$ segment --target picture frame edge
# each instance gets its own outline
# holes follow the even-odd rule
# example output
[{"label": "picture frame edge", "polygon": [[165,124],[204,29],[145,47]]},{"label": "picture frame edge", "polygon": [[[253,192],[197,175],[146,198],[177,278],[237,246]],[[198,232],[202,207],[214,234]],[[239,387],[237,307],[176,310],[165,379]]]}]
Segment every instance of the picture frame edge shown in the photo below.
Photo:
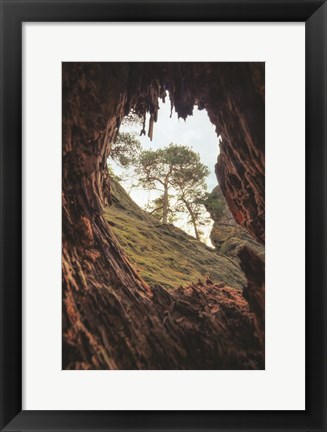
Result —
[{"label": "picture frame edge", "polygon": [[[4,431],[25,430],[108,430],[131,431],[142,430],[189,431],[216,430],[220,431],[263,430],[277,431],[288,430],[326,430],[327,391],[326,354],[326,319],[323,313],[327,311],[326,292],[326,173],[326,70],[327,52],[326,48],[327,8],[326,1],[258,1],[238,0],[233,2],[235,21],[247,21],[246,5],[257,5],[258,9],[254,17],[255,21],[274,21],[279,17],[281,21],[306,21],[306,195],[306,253],[307,265],[306,286],[314,284],[318,293],[316,299],[307,289],[306,296],[306,332],[307,342],[306,349],[307,363],[306,384],[307,388],[306,411],[214,411],[188,412],[142,411],[90,411],[82,413],[78,411],[22,411],[22,205],[22,129],[21,120],[22,98],[22,23],[28,21],[55,21],[66,15],[66,21],[84,21],[86,8],[81,11],[80,4],[87,5],[93,4],[94,13],[98,13],[96,4],[116,9],[115,17],[123,16],[120,7],[114,2],[68,1],[64,4],[54,0],[40,2],[36,1],[12,2],[1,0],[1,156],[1,208],[0,214],[1,240],[0,258],[1,290],[0,304],[1,308],[0,373],[1,390],[0,397],[0,429]],[[205,2],[211,7],[216,6],[218,12],[226,8],[226,15],[222,15],[222,21],[229,19],[229,7],[223,0]],[[201,1],[175,1],[177,18],[188,3],[192,3],[193,10]],[[157,21],[165,21],[169,13],[166,2],[153,2],[161,7]],[[135,1],[130,3],[139,13],[147,2]],[[236,414],[242,422],[242,427],[229,423]],[[206,21],[202,15],[193,17],[194,21]],[[147,17],[149,21],[154,13],[152,4]],[[237,19],[235,11],[238,4],[241,9]],[[262,6],[265,2],[270,7],[264,11]],[[192,21],[190,14],[185,21]],[[127,20],[134,21],[130,14]],[[207,21],[213,20],[212,13]],[[38,8],[33,7],[37,2]]]}]

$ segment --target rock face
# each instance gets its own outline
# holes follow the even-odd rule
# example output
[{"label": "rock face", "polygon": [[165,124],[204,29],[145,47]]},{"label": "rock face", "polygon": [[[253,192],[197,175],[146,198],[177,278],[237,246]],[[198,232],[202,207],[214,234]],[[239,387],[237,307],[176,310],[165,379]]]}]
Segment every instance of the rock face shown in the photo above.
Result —
[{"label": "rock face", "polygon": [[254,324],[260,321],[256,299],[253,305],[251,291],[256,289],[256,281],[252,275],[247,285],[249,309],[238,291],[210,292],[212,308],[208,304],[202,289],[189,289],[176,294],[176,298],[161,287],[154,288],[146,284],[129,262],[103,215],[105,205],[111,202],[110,181],[106,166],[111,144],[123,117],[133,110],[142,114],[150,112],[149,136],[153,133],[153,127],[158,115],[158,100],[168,89],[171,101],[179,115],[184,118],[192,113],[194,103],[204,108],[222,136],[221,154],[216,168],[221,188],[235,219],[263,243],[264,233],[264,67],[262,63],[63,63],[63,131],[62,228],[63,332],[63,369],[230,369],[262,368],[264,364],[264,351]]},{"label": "rock face", "polygon": [[248,302],[254,315],[254,321],[257,335],[258,335],[262,349],[264,349],[265,335],[265,255],[264,246],[257,241],[243,228],[236,223],[229,209],[219,186],[216,186],[209,196],[206,202],[206,208],[214,222],[210,237],[212,242],[220,254],[228,256],[234,259],[239,257],[239,264],[243,271],[247,279],[247,283],[243,290],[244,297]]},{"label": "rock face", "polygon": [[241,225],[261,243],[265,240],[265,112],[264,66],[261,62],[249,65],[249,73],[244,75],[240,80],[233,70],[226,78],[225,86],[234,89],[227,94],[220,107],[219,114],[216,119],[222,139],[220,147],[220,153],[216,167],[216,172],[220,187],[231,211],[237,223]]},{"label": "rock face", "polygon": [[238,224],[237,224],[228,207],[225,199],[219,186],[216,186],[208,197],[205,204],[206,208],[214,222],[212,230],[210,234],[210,239],[218,252],[223,255],[229,256],[233,258],[238,256],[240,249],[246,246],[253,250],[263,261],[264,259],[264,246],[258,242],[243,228]]}]

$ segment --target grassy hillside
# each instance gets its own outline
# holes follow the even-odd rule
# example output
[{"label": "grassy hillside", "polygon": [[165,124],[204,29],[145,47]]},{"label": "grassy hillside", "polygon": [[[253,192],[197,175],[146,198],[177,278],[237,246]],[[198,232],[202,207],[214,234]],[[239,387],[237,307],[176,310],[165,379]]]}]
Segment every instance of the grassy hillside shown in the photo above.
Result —
[{"label": "grassy hillside", "polygon": [[211,280],[218,283],[223,282],[227,285],[240,289],[244,286],[245,280],[236,260],[219,254],[215,251],[178,228],[172,225],[160,225],[157,220],[140,208],[129,196],[119,183],[112,181],[112,196],[113,204],[105,210],[105,216],[120,244],[131,262],[146,282],[151,285],[158,284],[170,289],[177,288],[191,283],[205,280],[209,273]]}]

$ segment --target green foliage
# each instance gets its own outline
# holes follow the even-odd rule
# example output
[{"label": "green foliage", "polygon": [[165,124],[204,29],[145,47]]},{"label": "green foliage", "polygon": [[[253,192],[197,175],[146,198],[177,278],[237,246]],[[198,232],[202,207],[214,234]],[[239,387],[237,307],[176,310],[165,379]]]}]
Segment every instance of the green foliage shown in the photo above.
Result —
[{"label": "green foliage", "polygon": [[[164,224],[168,219],[168,214],[172,221],[175,216],[176,212],[187,212],[189,215],[189,221],[194,227],[196,237],[199,238],[199,234],[197,225],[201,221],[204,211],[203,202],[203,198],[206,188],[205,178],[209,175],[209,169],[201,162],[199,154],[195,152],[188,147],[171,143],[168,147],[155,150],[147,150],[140,153],[139,161],[136,171],[140,185],[151,190],[159,190],[164,194],[149,205],[151,210]],[[175,204],[171,205],[170,194],[172,189],[175,194]]]},{"label": "green foliage", "polygon": [[[149,202],[145,209],[146,209],[146,211],[150,213],[154,218],[162,223],[163,221],[163,197],[161,196],[156,198]],[[177,221],[176,211],[169,207],[168,208],[168,222],[172,224]]]},{"label": "green foliage", "polygon": [[209,173],[208,168],[201,163],[200,156],[188,147],[171,143],[168,147],[162,148],[155,150],[145,150],[140,153],[139,162],[136,170],[140,183],[145,187],[156,189],[159,185],[163,185],[166,179],[171,186],[177,186],[181,184],[187,183],[190,187],[195,184],[204,179]]},{"label": "green foliage", "polygon": [[226,217],[229,213],[227,204],[221,192],[219,187],[216,187],[210,194],[206,194],[203,198],[203,203],[213,219],[218,222],[219,221]]},{"label": "green foliage", "polygon": [[110,153],[110,157],[119,165],[126,168],[137,163],[139,158],[139,155],[141,151],[141,144],[134,133],[124,132],[119,132],[115,140],[112,144]]}]

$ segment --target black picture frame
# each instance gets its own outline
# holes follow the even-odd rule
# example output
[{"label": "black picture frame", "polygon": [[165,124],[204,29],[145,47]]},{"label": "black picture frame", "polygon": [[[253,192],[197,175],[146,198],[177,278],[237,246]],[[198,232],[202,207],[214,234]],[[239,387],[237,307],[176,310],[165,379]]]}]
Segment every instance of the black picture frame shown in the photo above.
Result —
[{"label": "black picture frame", "polygon": [[[0,377],[1,389],[0,428],[4,431],[30,431],[35,430],[68,431],[72,430],[91,431],[240,431],[280,431],[284,430],[301,431],[327,431],[327,388],[326,325],[327,307],[326,298],[326,127],[326,52],[327,6],[324,0],[194,0],[165,1],[55,0],[28,0],[24,1],[1,0],[1,166],[0,170],[1,186],[1,246],[0,250],[1,280],[1,314]],[[34,22],[161,21],[200,21],[305,22],[306,32],[306,191],[306,257],[306,411],[28,411],[22,411],[22,178],[22,22]]]}]

